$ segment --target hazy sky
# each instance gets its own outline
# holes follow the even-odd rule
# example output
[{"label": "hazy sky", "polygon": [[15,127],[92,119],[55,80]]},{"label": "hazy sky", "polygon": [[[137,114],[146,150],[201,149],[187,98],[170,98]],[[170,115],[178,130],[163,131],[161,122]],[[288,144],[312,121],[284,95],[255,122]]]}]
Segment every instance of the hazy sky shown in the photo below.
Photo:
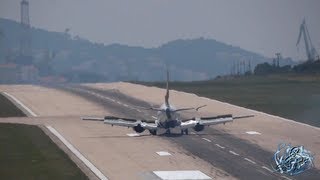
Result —
[{"label": "hazy sky", "polygon": [[[155,47],[172,40],[181,38],[186,39],[202,37],[211,38],[271,57],[277,52],[281,52],[286,57],[301,58],[305,56],[304,49],[301,45],[298,51],[295,45],[302,20],[305,16],[313,43],[320,54],[320,0],[29,0],[30,6],[30,19],[32,26],[49,30],[62,32],[67,28],[71,28],[71,33],[93,41],[107,44],[116,43],[148,47]],[[0,0],[0,17],[16,20],[20,20],[19,7],[20,0]]]}]

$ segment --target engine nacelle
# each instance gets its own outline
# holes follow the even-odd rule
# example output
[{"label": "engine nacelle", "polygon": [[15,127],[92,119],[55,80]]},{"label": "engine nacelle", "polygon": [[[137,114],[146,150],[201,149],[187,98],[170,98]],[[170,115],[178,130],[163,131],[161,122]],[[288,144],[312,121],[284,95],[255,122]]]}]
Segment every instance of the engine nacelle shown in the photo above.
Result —
[{"label": "engine nacelle", "polygon": [[145,131],[145,128],[141,127],[140,123],[139,125],[133,127],[134,131],[138,133],[141,133]]},{"label": "engine nacelle", "polygon": [[197,132],[205,130],[204,129],[204,125],[197,124],[193,129]]}]

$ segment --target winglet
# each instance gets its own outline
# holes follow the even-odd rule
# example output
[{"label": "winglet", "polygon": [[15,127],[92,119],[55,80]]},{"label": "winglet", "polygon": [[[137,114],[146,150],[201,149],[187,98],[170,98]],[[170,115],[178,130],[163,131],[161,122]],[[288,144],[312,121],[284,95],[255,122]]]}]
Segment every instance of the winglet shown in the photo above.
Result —
[{"label": "winglet", "polygon": [[204,105],[200,106],[194,109],[197,111],[201,108],[206,107],[208,105]]}]

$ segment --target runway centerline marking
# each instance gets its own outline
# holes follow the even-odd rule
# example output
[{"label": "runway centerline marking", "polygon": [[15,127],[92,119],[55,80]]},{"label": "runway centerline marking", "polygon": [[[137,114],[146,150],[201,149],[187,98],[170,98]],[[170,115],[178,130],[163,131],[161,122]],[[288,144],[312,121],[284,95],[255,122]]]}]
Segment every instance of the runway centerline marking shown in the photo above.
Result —
[{"label": "runway centerline marking", "polygon": [[251,160],[252,159],[244,158],[245,160],[252,163],[252,164],[256,164],[257,163]]},{"label": "runway centerline marking", "polygon": [[137,109],[135,109],[139,112],[143,112],[141,110]]},{"label": "runway centerline marking", "polygon": [[160,156],[171,156],[171,154],[169,152],[165,151],[158,151],[160,152],[155,152]]},{"label": "runway centerline marking", "polygon": [[139,134],[135,133],[130,133],[126,135],[130,137],[134,137],[141,136]]},{"label": "runway centerline marking", "polygon": [[35,117],[37,117],[37,114],[35,113],[25,105],[19,100],[17,98],[10,94],[6,92],[4,92],[2,93],[9,97],[22,107],[24,109],[32,116]]},{"label": "runway centerline marking", "polygon": [[46,128],[58,138],[67,148],[83,162],[97,177],[103,180],[108,180],[106,176],[99,170],[87,159],[70,143],[60,134],[57,130],[50,126],[46,126]]},{"label": "runway centerline marking", "polygon": [[235,152],[230,150],[229,153],[230,153],[236,156],[239,156],[239,154]]},{"label": "runway centerline marking", "polygon": [[292,179],[285,176],[280,176],[288,180],[292,180]]},{"label": "runway centerline marking", "polygon": [[214,144],[217,146],[222,149],[226,148],[218,144]]},{"label": "runway centerline marking", "polygon": [[261,133],[260,132],[252,131],[247,131],[246,133],[250,135],[261,135]]},{"label": "runway centerline marking", "polygon": [[208,142],[212,142],[212,141],[206,138],[201,138],[204,140]]},{"label": "runway centerline marking", "polygon": [[127,104],[123,103],[123,104],[125,107],[129,107]]},{"label": "runway centerline marking", "polygon": [[267,167],[266,166],[262,166],[262,168],[267,170],[272,173],[273,173],[273,171]]}]

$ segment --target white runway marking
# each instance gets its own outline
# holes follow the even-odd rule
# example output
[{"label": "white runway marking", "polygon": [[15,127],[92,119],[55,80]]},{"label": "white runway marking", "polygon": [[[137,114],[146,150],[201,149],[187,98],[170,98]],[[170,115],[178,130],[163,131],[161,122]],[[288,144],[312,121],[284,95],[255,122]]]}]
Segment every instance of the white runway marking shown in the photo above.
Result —
[{"label": "white runway marking", "polygon": [[137,109],[135,109],[139,112],[143,112],[141,110]]},{"label": "white runway marking", "polygon": [[262,168],[267,170],[272,173],[273,173],[273,171],[267,167],[266,166],[262,166]]},{"label": "white runway marking", "polygon": [[285,176],[280,176],[288,180],[292,180],[292,179]]},{"label": "white runway marking", "polygon": [[209,142],[213,142],[212,141],[206,138],[201,138],[204,140]]},{"label": "white runway marking", "polygon": [[252,159],[245,158],[244,157],[245,160],[254,164],[255,164],[257,163],[251,160]]},{"label": "white runway marking", "polygon": [[228,152],[234,155],[239,156],[239,154],[233,151],[230,151]]},{"label": "white runway marking", "polygon": [[211,179],[210,177],[198,170],[194,171],[154,171],[152,172],[160,178],[160,179],[165,180],[183,180],[187,179],[192,180],[198,179],[196,180],[207,179]]},{"label": "white runway marking", "polygon": [[20,101],[12,95],[6,92],[3,92],[3,94],[4,94],[12,99],[23,108],[32,116],[35,117],[37,117],[37,114],[35,113]]},{"label": "white runway marking", "polygon": [[123,104],[125,107],[129,107],[127,104]]},{"label": "white runway marking", "polygon": [[248,131],[245,133],[252,135],[261,135],[261,133],[254,131]]},{"label": "white runway marking", "polygon": [[47,129],[57,137],[59,138],[59,140],[63,142],[71,152],[79,158],[94,174],[99,178],[103,180],[108,180],[106,176],[103,174],[87,159],[71,144],[57,131],[52,127],[50,126],[46,126]]},{"label": "white runway marking", "polygon": [[218,144],[214,144],[217,146],[222,149],[226,148]]},{"label": "white runway marking", "polygon": [[168,152],[164,151],[158,151],[160,152],[155,152],[160,156],[170,156],[172,155]]},{"label": "white runway marking", "polygon": [[157,119],[157,117],[153,116],[151,116],[152,118]]},{"label": "white runway marking", "polygon": [[113,102],[115,102],[115,100],[113,99],[109,99]]},{"label": "white runway marking", "polygon": [[134,137],[141,136],[139,134],[135,133],[130,133],[126,135],[130,137]]},{"label": "white runway marking", "polygon": [[118,104],[122,104],[120,101],[116,101]]}]

